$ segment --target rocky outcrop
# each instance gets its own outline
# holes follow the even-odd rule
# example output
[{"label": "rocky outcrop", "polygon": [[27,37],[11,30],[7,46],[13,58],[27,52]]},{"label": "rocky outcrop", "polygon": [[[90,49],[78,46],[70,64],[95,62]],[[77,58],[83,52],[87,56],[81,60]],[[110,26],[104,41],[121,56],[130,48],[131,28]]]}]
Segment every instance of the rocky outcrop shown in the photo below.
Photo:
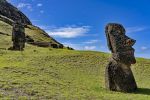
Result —
[{"label": "rocky outcrop", "polygon": [[21,20],[22,23],[31,25],[32,23],[30,21],[24,14],[11,4],[9,3],[5,0],[0,0],[0,15],[4,16],[14,21]]},{"label": "rocky outcrop", "polygon": [[59,48],[63,48],[63,45],[54,44],[50,42],[27,42],[30,44],[35,45],[41,47],[46,47]]},{"label": "rocky outcrop", "polygon": [[0,15],[0,20],[12,26],[14,22],[14,21],[4,16]]},{"label": "rocky outcrop", "polygon": [[112,56],[110,60],[108,65],[106,66],[105,75],[105,80],[106,88],[113,91],[130,92],[132,92],[136,90],[137,89],[137,85],[134,78],[133,74],[130,67],[132,65],[130,64],[135,64],[136,62],[134,55],[134,49],[131,47],[135,44],[135,40],[134,40],[130,38],[125,35],[125,30],[123,26],[119,24],[113,23],[111,23],[107,25],[105,30],[107,39],[108,46],[111,52],[112,52]]},{"label": "rocky outcrop", "polygon": [[1,36],[2,35],[10,36],[11,35],[0,32]]},{"label": "rocky outcrop", "polygon": [[[43,30],[40,28],[36,26],[31,25],[27,25],[25,26],[27,31],[28,31],[26,34],[26,41],[27,43],[41,47],[46,47],[59,48],[63,48],[64,47],[63,44],[60,43],[50,36]],[[40,39],[37,39],[38,38]]]}]

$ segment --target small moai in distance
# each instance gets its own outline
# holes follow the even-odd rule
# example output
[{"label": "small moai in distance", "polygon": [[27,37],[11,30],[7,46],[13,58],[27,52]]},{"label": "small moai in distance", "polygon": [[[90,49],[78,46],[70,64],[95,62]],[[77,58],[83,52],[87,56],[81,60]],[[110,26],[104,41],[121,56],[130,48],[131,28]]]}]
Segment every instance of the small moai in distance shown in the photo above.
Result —
[{"label": "small moai in distance", "polygon": [[106,67],[105,72],[105,82],[106,88],[113,91],[128,92],[133,92],[137,89],[137,85],[135,81],[135,79],[131,70],[131,64],[135,64],[136,62],[136,60],[134,56],[134,51],[136,51],[132,47],[135,43],[136,41],[132,39],[125,35],[125,31],[124,27],[120,24],[114,23],[110,23],[106,26],[105,30],[107,41],[108,47],[112,54],[112,56],[110,59],[109,63]]},{"label": "small moai in distance", "polygon": [[24,24],[21,23],[21,21],[16,21],[13,25],[12,37],[13,45],[12,49],[15,50],[23,51],[25,47],[25,31]]}]

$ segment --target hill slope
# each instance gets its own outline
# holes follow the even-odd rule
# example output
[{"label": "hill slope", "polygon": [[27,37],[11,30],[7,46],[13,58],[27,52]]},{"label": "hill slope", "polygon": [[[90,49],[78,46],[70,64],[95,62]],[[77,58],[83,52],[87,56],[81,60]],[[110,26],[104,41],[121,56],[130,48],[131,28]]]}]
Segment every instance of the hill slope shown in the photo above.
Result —
[{"label": "hill slope", "polygon": [[[6,41],[2,43],[9,44],[7,46],[8,49],[10,47],[11,41],[12,26],[15,21],[20,20],[22,21],[22,23],[26,24],[25,29],[26,36],[27,42],[28,43],[39,46],[44,47],[60,48],[64,48],[62,47],[64,46],[53,38],[48,35],[45,31],[36,26],[32,25],[31,21],[20,11],[15,7],[9,3],[5,0],[0,0],[0,37],[4,39]],[[2,47],[0,46],[0,48],[4,48]],[[4,44],[0,44],[2,45]]]},{"label": "hill slope", "polygon": [[[25,29],[26,36],[27,40],[27,43],[31,43],[38,46],[45,47],[53,47],[54,44],[55,48],[63,48],[63,45],[62,44],[58,42],[47,34],[46,32],[35,26],[31,25],[27,25]],[[12,25],[9,24],[5,22],[0,20],[0,40],[1,38],[0,45],[1,43],[0,48],[6,48],[6,49],[10,47],[12,43],[11,39],[12,31]]]},{"label": "hill slope", "polygon": [[6,51],[8,50],[0,50],[0,98],[5,99],[17,99],[24,100],[28,99],[39,100],[48,100],[52,99],[63,100],[136,100],[150,100],[150,73],[149,75],[150,69],[150,60],[139,58],[137,60],[137,64],[133,65],[132,68],[133,72],[139,88],[137,92],[128,94],[126,93],[113,92],[105,90],[104,83],[104,73],[105,67],[108,62],[109,55],[101,52],[77,51],[73,51],[62,49],[54,49],[42,48],[28,45],[24,52]]}]

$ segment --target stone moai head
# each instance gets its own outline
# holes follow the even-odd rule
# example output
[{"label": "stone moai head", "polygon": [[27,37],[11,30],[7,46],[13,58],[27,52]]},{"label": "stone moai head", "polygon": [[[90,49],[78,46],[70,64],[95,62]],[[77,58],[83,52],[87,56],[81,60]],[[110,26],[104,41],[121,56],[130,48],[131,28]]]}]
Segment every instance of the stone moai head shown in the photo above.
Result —
[{"label": "stone moai head", "polygon": [[135,51],[132,47],[135,43],[136,41],[126,36],[125,33],[126,32],[124,28],[121,24],[114,23],[111,23],[107,24],[107,25],[105,29],[105,32],[106,34],[108,47],[112,53],[112,55],[113,59],[114,59],[123,63],[131,65],[129,64],[132,64],[136,63],[136,61],[134,55],[134,51]]},{"label": "stone moai head", "polygon": [[24,26],[26,25],[22,24],[20,20],[19,20],[15,22],[14,21],[13,27],[12,38],[13,40],[18,39],[19,39],[19,38],[24,40],[25,38],[25,30]]},{"label": "stone moai head", "polygon": [[24,33],[25,29],[24,31],[24,24],[21,23],[21,21],[17,21],[15,22],[14,22],[13,26],[13,30],[20,33]]}]

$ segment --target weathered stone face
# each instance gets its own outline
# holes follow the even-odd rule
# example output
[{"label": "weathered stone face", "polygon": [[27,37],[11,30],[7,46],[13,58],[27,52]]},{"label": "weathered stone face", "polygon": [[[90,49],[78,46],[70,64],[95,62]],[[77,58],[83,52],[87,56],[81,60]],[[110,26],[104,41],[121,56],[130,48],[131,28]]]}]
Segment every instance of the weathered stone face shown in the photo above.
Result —
[{"label": "weathered stone face", "polygon": [[112,57],[109,63],[106,67],[105,74],[105,84],[107,89],[114,91],[131,92],[135,91],[137,88],[137,86],[132,72],[130,67],[132,63],[133,64],[137,62],[136,61],[134,55],[134,49],[132,47],[135,43],[136,41],[132,39],[125,35],[125,30],[123,26],[119,24],[113,23],[111,23],[107,25],[105,30],[107,39],[108,46],[110,50],[112,53]]},{"label": "weathered stone face", "polygon": [[135,43],[136,41],[132,39],[125,35],[125,30],[123,26],[119,24],[111,23],[107,25],[105,30],[108,42],[108,46],[111,52],[112,52],[113,58],[124,63],[128,64],[132,64],[136,63],[136,61],[134,55],[134,49],[132,47]]}]

